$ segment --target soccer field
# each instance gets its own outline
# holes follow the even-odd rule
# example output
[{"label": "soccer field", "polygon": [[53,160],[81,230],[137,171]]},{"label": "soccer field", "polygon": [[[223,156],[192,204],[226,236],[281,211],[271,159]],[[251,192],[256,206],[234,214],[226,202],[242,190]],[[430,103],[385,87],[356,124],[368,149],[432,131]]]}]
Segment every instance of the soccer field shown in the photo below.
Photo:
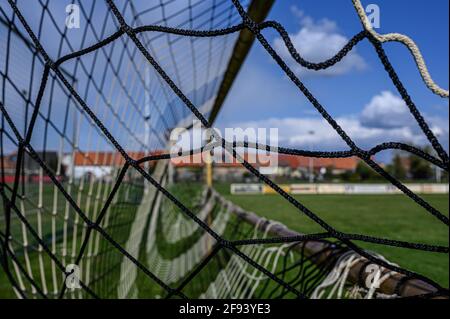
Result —
[{"label": "soccer field", "polygon": [[[392,239],[413,242],[447,246],[449,241],[449,235],[448,228],[408,198],[402,195],[295,195],[295,199],[300,202],[338,230],[349,233],[355,233]],[[279,195],[231,195],[229,191],[229,185],[217,185],[216,189],[229,199],[246,210],[252,211],[263,217],[281,222],[291,229],[301,233],[312,233],[324,231],[318,225],[310,220]],[[445,287],[449,287],[449,260],[446,254],[433,253],[364,243],[357,243],[362,247],[381,254],[389,260],[433,279]],[[449,195],[422,195],[424,199],[448,216],[449,208]]]},{"label": "soccer field", "polygon": [[[338,230],[348,233],[362,234],[397,240],[447,246],[449,239],[448,229],[406,197],[401,195],[296,195],[296,199]],[[229,184],[218,184],[214,187],[226,198],[232,201],[246,210],[254,212],[263,217],[283,223],[292,230],[302,233],[315,233],[324,231],[315,224],[279,195],[231,195]],[[390,261],[433,279],[443,286],[448,288],[449,276],[449,261],[446,254],[433,253],[364,243],[358,243],[361,247],[381,254]],[[134,218],[135,206],[116,206],[112,213],[115,226],[121,224],[119,233],[114,226],[107,229],[119,242],[124,243],[128,233],[128,227],[124,228]],[[182,184],[170,189],[177,197],[185,202],[192,202],[196,191],[202,187],[192,188],[192,184]],[[424,195],[425,199],[438,209],[448,215],[448,195]],[[149,284],[148,278],[142,277],[140,283],[142,296],[152,297],[164,293],[157,285]],[[0,276],[0,297],[14,297],[7,279],[1,271]],[[51,234],[50,222],[47,215],[43,220],[43,229],[44,239]],[[34,252],[30,254],[33,273],[39,273],[38,260],[38,255]],[[174,253],[172,245],[162,244],[164,240],[160,237],[160,249],[165,255]],[[51,202],[53,189],[49,185],[45,190],[44,201]],[[108,280],[115,281],[120,272],[120,268],[116,267]],[[214,276],[220,270],[212,267],[203,276]],[[20,230],[19,223],[14,222],[13,232],[19,237]],[[117,254],[114,253],[107,255],[118,263],[121,259]],[[224,237],[231,239],[237,234],[227,232]],[[29,216],[31,224],[36,224],[35,215]],[[191,288],[195,293],[201,286]],[[177,210],[176,214],[183,216],[182,212]],[[50,268],[48,259],[45,267]],[[191,209],[195,210],[191,203]],[[198,237],[194,235],[193,240]]]}]

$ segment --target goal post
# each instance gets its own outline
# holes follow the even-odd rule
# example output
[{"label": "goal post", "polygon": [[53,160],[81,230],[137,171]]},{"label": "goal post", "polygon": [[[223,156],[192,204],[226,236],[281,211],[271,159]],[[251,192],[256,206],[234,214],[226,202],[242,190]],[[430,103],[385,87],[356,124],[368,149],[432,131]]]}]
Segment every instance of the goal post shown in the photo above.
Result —
[{"label": "goal post", "polygon": [[[221,84],[208,121],[213,124],[235,80],[254,42],[255,38],[254,34],[247,29],[243,29],[239,34],[239,36],[236,42]],[[255,23],[260,23],[264,21],[271,9],[275,1],[276,0],[268,0],[264,1],[258,0],[253,0],[249,6],[248,10],[248,14]]]}]

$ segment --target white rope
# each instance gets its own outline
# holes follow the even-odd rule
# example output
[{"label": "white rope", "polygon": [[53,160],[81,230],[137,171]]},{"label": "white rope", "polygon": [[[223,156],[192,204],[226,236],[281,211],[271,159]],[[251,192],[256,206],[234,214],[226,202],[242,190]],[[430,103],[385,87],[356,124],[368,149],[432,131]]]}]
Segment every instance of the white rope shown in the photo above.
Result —
[{"label": "white rope", "polygon": [[[81,58],[75,73],[78,83],[83,84],[80,89],[74,84],[74,89],[85,96],[84,100],[109,131],[113,132],[120,145],[126,145],[126,152],[143,152],[150,156],[150,151],[162,148],[159,142],[167,139],[161,128],[163,118],[168,118],[167,129],[182,119],[189,120],[183,112],[173,106],[174,94],[153,68],[149,67],[151,78],[146,82],[142,72],[148,65],[147,59],[131,50],[129,46],[130,39],[120,38],[113,44],[119,48],[101,48],[94,53],[100,57],[92,62],[89,58]],[[63,125],[64,117],[49,110],[48,116],[55,128],[49,130],[48,139],[54,139],[53,134],[59,134],[58,156],[56,176],[64,175],[62,164],[74,169],[62,183],[65,189],[88,219],[96,220],[114,184],[119,172],[115,164],[121,156],[92,120],[72,98],[68,103],[67,120],[74,119],[73,124]],[[191,94],[195,104],[206,106],[202,111],[206,115],[210,110],[218,89],[238,34],[230,34],[218,39],[209,38],[209,44],[195,43],[195,50],[186,50],[186,45],[172,45],[169,35],[159,40],[146,33],[141,35],[156,61],[172,76],[174,68],[178,68],[181,76],[177,81],[177,86]],[[16,200],[24,217],[33,211],[32,227],[37,229],[38,237],[47,239],[51,250],[63,266],[74,262],[88,230],[87,226],[56,186],[46,185],[45,174],[40,168],[39,183],[27,183],[25,191]],[[30,235],[25,225],[16,218],[12,221],[21,227],[12,235],[20,247],[10,247],[24,259],[25,274],[13,261],[13,269],[18,285],[16,294],[31,292],[32,297],[38,297],[37,289],[24,277],[32,278],[42,289],[44,295],[53,297],[59,294],[65,277],[53,259],[49,257]],[[105,258],[105,249],[115,249],[107,243],[99,232],[93,231],[83,256],[79,262],[81,281],[95,290],[103,288],[101,275],[106,266],[113,266],[111,258]],[[154,195],[145,194],[137,207],[132,208],[129,214],[135,214],[135,219],[130,223],[131,229],[124,243],[120,242],[132,256],[138,259],[140,249],[146,242],[143,236]],[[124,256],[122,279],[117,285],[123,296],[137,296],[137,290],[133,290],[137,276],[136,266]],[[177,261],[177,273],[181,274],[192,268],[210,247],[206,240],[202,249],[199,244]],[[177,241],[192,234],[198,226],[190,220],[179,220],[180,233],[171,228],[167,238],[169,243]],[[109,226],[115,231],[114,219],[122,208],[116,209],[117,195],[99,225],[107,231]],[[216,20],[222,14],[217,11],[210,23],[213,30],[226,23],[234,24],[238,14],[231,15],[225,20]],[[104,86],[94,72],[94,66],[103,68],[109,77]],[[88,296],[84,289],[68,290],[65,296],[71,298]],[[79,175],[90,170],[87,166],[95,166],[95,172],[101,171],[100,176],[90,177]],[[85,46],[69,37],[65,40],[74,50]],[[147,137],[149,143],[141,141],[145,125],[149,125],[153,129]],[[124,194],[120,193],[125,182],[118,193],[126,197],[133,194],[132,188],[125,188]],[[151,105],[151,120],[144,119],[150,114],[140,107]],[[174,66],[169,57],[172,49],[179,66]],[[158,261],[157,267],[171,271],[164,262]],[[83,158],[75,161],[75,153],[85,153]],[[190,65],[192,59],[209,62]],[[102,161],[102,153],[116,153],[113,158],[104,155]],[[126,178],[133,180],[129,175],[136,173],[128,170]],[[193,41],[182,36],[179,41]],[[178,17],[167,17],[168,23]],[[83,88],[86,81],[89,85],[89,90]],[[53,150],[53,143],[49,143],[48,150]],[[83,167],[75,171],[75,164]],[[24,175],[29,176],[32,172],[28,173],[24,168]],[[144,94],[151,99],[145,102]],[[101,39],[103,32],[97,33]],[[142,25],[140,21],[133,26]],[[61,93],[68,93],[64,88]],[[234,12],[230,6],[230,14]],[[128,277],[130,284],[125,282]]]},{"label": "white rope", "polygon": [[[148,215],[151,210],[151,206],[154,198],[156,198],[155,210],[159,208],[161,198],[157,196],[157,189],[152,187],[148,187],[146,195],[142,199],[137,211],[136,216],[131,226],[130,235],[125,244],[125,249],[132,257],[139,258],[139,252],[143,238],[146,222]],[[125,256],[121,264],[120,278],[118,286],[118,298],[138,298],[138,290],[136,284],[136,280],[138,273],[136,266],[127,258]],[[163,175],[166,165],[164,162],[158,162],[152,177],[161,182],[162,186],[164,186],[165,181],[161,179]],[[98,244],[95,251],[98,252]],[[149,232],[155,231],[150,228]]]},{"label": "white rope", "polygon": [[[199,299],[212,298],[217,298],[221,299],[228,298],[239,299],[252,298],[255,292],[263,281],[269,280],[269,278],[256,269],[245,262],[238,255],[233,255],[225,267],[219,273],[214,281],[212,282],[204,293],[200,295]],[[285,250],[290,245],[284,244],[278,247],[272,247],[266,248],[262,245],[249,245],[242,248],[243,253],[266,269],[273,273],[276,271],[280,257],[285,255]],[[280,223],[270,221],[263,234],[260,237],[259,227],[261,223],[266,222],[266,220],[260,219],[254,228],[254,238],[267,238],[270,228]]]},{"label": "white rope", "polygon": [[[44,208],[43,197],[44,197],[43,190],[43,170],[41,167],[39,170],[39,181],[38,190],[39,188],[38,204],[36,218],[37,216],[37,231],[39,238],[43,238],[42,219],[42,212]],[[38,248],[38,257],[39,271],[41,279],[42,287],[41,287],[44,294],[48,293],[46,276],[45,273],[46,273],[44,264],[43,253],[43,248],[39,243]]]},{"label": "white rope", "polygon": [[[175,258],[170,260],[164,258],[160,255],[156,246],[156,233],[152,228],[147,241],[147,248],[149,269],[162,280],[167,284],[175,282],[184,277],[207,255],[210,250],[207,244],[210,239],[210,235],[208,233],[204,233],[187,251]],[[228,222],[230,216],[229,207],[222,206],[214,220],[210,226],[219,235],[223,234]],[[177,213],[166,209],[162,207],[161,222],[165,224],[172,219],[165,219],[166,216]]]},{"label": "white rope", "polygon": [[[189,219],[184,219],[178,220],[180,212],[175,210],[171,202],[158,192],[153,210],[148,232],[146,243],[146,248],[148,269],[165,283],[170,284],[178,281],[186,276],[210,251],[210,235],[205,233],[187,250],[175,258],[171,259],[167,259],[162,256],[158,250],[157,243],[157,236],[158,218],[161,225],[166,241],[175,245],[189,236],[200,227],[196,225],[196,229],[192,226],[193,221]],[[125,257],[121,265],[120,280],[117,291],[119,298],[137,298],[139,290],[136,284],[137,270],[134,264]],[[146,196],[140,206],[138,215],[132,228],[131,235],[125,247],[133,256],[137,257],[140,246],[142,242],[142,236],[145,223],[143,219],[147,216],[151,205],[151,199],[145,203],[145,198],[153,198],[153,196]],[[220,209],[212,222],[210,226],[217,234],[222,235],[227,225],[231,214],[229,205],[221,205]],[[204,191],[193,201],[205,204],[198,216],[203,218],[212,213],[214,208],[214,204],[218,199],[217,195],[212,195],[208,198],[205,198],[208,193]],[[160,184],[164,187],[167,181],[163,179]],[[161,162],[161,167],[165,164]]]},{"label": "white rope", "polygon": [[[27,230],[24,224],[22,222],[21,224],[22,240],[22,244],[25,263],[27,273],[29,277],[34,279],[32,269],[28,252],[30,248],[28,239]],[[14,261],[14,267],[17,278],[20,288],[24,292],[26,292],[26,286],[22,283],[23,281],[21,273],[16,266]],[[26,217],[25,201],[26,197],[24,196],[18,198],[21,213]],[[34,286],[30,284],[32,294],[35,295],[37,292]],[[14,291],[19,298],[21,298],[20,293],[14,287]],[[14,251],[13,245],[10,245],[11,250]]]},{"label": "white rope", "polygon": [[429,72],[423,57],[418,47],[412,39],[405,35],[397,33],[392,33],[381,35],[374,30],[370,22],[362,5],[360,0],[352,0],[355,9],[365,29],[374,37],[381,42],[399,42],[405,45],[413,55],[416,64],[423,80],[427,87],[435,94],[445,98],[449,98],[449,91],[444,89],[443,89],[434,82]]},{"label": "white rope", "polygon": [[[320,299],[324,298],[329,299],[340,299],[344,298],[359,299],[363,299],[381,298],[385,299],[390,298],[396,298],[396,295],[390,295],[378,294],[377,289],[396,272],[390,271],[383,274],[384,268],[377,265],[377,267],[370,283],[366,283],[368,287],[362,287],[355,285],[348,290],[345,286],[348,281],[348,276],[350,271],[356,264],[367,261],[367,259],[352,251],[348,252],[343,254],[337,261],[335,266],[332,270],[319,286],[317,286],[311,296],[311,299]],[[376,254],[376,257],[386,262],[388,262],[384,257],[380,255]],[[391,265],[396,265],[389,262]]]},{"label": "white rope", "polygon": [[[194,221],[185,217],[180,214],[166,214],[164,218],[171,218],[171,220],[166,222],[163,227],[163,233],[166,234],[166,241],[171,244],[179,241],[193,234],[198,228],[198,224]],[[214,196],[210,196],[207,201],[202,207],[198,215],[197,216],[200,220],[204,220],[212,210],[214,208],[215,198]],[[170,209],[173,213],[173,205],[167,209]]]}]

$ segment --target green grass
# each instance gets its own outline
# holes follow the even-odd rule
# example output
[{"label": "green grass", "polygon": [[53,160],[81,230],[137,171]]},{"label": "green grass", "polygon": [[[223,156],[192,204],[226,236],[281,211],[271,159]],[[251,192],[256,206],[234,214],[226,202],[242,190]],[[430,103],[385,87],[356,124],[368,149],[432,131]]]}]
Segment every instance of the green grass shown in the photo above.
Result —
[{"label": "green grass", "polygon": [[[449,232],[448,227],[404,195],[297,195],[293,197],[336,229],[343,232],[368,235],[398,240],[445,246],[449,245]],[[246,210],[253,211],[263,217],[281,222],[291,229],[303,233],[323,232],[324,230],[279,195],[231,195],[229,191],[229,185],[216,185],[216,189],[229,199]],[[449,259],[447,254],[432,253],[358,242],[360,246],[381,254],[401,266],[429,277],[445,287],[449,287]],[[427,201],[441,212],[448,216],[449,206],[449,195],[420,195]]]},{"label": "green grass", "polygon": [[[380,237],[405,241],[448,246],[449,238],[448,228],[404,195],[296,195],[296,199],[317,215],[339,231]],[[218,184],[215,188],[226,197],[245,209],[252,211],[264,217],[281,222],[293,230],[303,233],[323,232],[323,230],[279,195],[231,195],[227,184]],[[432,253],[357,242],[360,246],[381,254],[403,267],[424,275],[436,281],[445,287],[449,287],[449,260],[447,254]],[[128,204],[113,205],[113,209],[110,226],[107,230],[122,246],[128,237],[130,224],[134,217],[136,205],[139,201],[140,191],[131,192],[137,196]],[[210,283],[229,258],[221,253],[202,271],[198,280],[190,283],[184,290],[188,296],[195,297],[207,288]],[[111,265],[119,265],[123,256],[102,239],[100,250],[105,250],[105,254],[96,258],[95,272],[101,273]],[[196,213],[192,200],[200,189],[200,185],[178,184],[170,189],[177,198]],[[139,297],[165,296],[164,291],[139,270],[138,277]],[[114,287],[110,287],[111,283],[119,281],[120,266],[94,285],[95,291],[102,291],[104,297],[114,297],[115,293]],[[448,195],[423,195],[423,198],[436,208],[447,215],[449,210]],[[8,281],[0,268],[0,298],[15,297]],[[224,235],[228,240],[241,239],[252,235],[237,234],[231,222]],[[37,275],[36,281],[40,282],[38,253],[31,252],[30,256],[33,273]],[[44,188],[43,205],[51,208],[53,197],[53,186]],[[43,235],[51,233],[51,214],[43,212]],[[16,239],[21,240],[20,224],[15,218],[12,231]],[[180,254],[180,249],[173,250],[162,241],[157,245],[167,253]],[[36,214],[29,213],[26,217],[35,228],[37,224]],[[61,196],[57,204],[61,211],[65,204],[65,200]],[[44,257],[44,263],[48,268],[51,264],[49,257]],[[58,217],[57,228],[61,227],[61,217]],[[45,279],[51,284],[51,276]],[[191,240],[198,238],[195,233]],[[38,201],[33,196],[31,201]],[[31,209],[32,205],[25,209]],[[86,204],[84,199],[81,203]],[[47,271],[48,276],[52,273]],[[81,229],[79,236],[81,240]],[[19,245],[17,251],[21,250]]]},{"label": "green grass", "polygon": [[[129,230],[142,195],[142,187],[122,184],[116,195],[116,200],[110,206],[110,212],[104,219],[108,219],[108,226],[102,228],[119,244],[124,245],[129,235]],[[114,294],[115,290],[109,291],[108,281],[117,282],[120,275],[120,266],[110,271],[111,265],[119,265],[123,256],[108,242],[100,236],[99,245],[99,255],[91,260],[92,270],[98,274],[108,273],[93,284],[94,291],[103,291],[103,296],[107,297]],[[27,229],[26,234],[29,242],[28,251],[30,265],[35,281],[42,288],[45,281],[50,297],[53,292],[52,270],[52,260],[45,252],[40,255],[37,251],[38,243]],[[89,218],[94,219],[93,214],[98,215],[102,206],[102,202],[95,201],[95,197],[98,189],[101,195],[110,193],[111,187],[105,188],[105,184],[99,189],[101,183],[95,182],[91,188],[87,186],[80,192],[81,196],[78,201],[77,194],[74,198],[79,204],[81,209]],[[54,194],[54,185],[44,185],[42,197],[43,205],[45,209],[41,211],[42,238],[51,249],[52,227],[52,213]],[[74,224],[77,214],[70,205],[67,226],[68,235],[66,264],[73,262],[71,257],[78,254],[86,230],[84,222],[79,218],[75,252],[72,251]],[[27,220],[37,232],[38,226],[38,214],[36,208],[39,199],[36,185],[30,183],[26,192],[28,200],[23,201]],[[59,261],[63,261],[62,250],[62,234],[64,226],[64,217],[66,205],[66,200],[59,191],[56,203],[57,213],[55,219],[57,239],[56,252],[55,254]],[[11,235],[14,240],[12,244],[19,262],[25,267],[25,257],[23,252],[22,241],[23,236],[22,223],[14,212],[11,218]],[[8,278],[0,266],[0,298],[15,298]],[[87,251],[95,246],[95,238],[100,235],[94,232],[89,242]],[[60,269],[56,267],[56,272],[58,276],[58,292],[60,288],[62,275]],[[41,257],[45,272],[45,279],[41,278],[40,269]],[[0,212],[0,226],[3,226],[3,212]],[[92,195],[90,202],[87,198],[90,191]],[[81,267],[87,261],[83,257]],[[27,289],[31,288],[25,279]],[[78,193],[78,186],[74,194]],[[13,272],[12,263],[10,267]]]}]

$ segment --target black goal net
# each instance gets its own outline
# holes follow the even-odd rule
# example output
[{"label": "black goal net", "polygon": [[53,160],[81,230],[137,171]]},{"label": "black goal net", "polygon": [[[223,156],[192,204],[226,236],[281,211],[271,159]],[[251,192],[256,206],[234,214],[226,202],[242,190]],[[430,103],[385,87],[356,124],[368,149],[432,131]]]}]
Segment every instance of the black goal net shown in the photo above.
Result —
[{"label": "black goal net", "polygon": [[[357,157],[441,223],[448,226],[448,217],[383,169],[372,157],[381,151],[396,149],[409,152],[448,172],[449,158],[409,95],[391,64],[380,40],[367,30],[359,32],[333,57],[321,63],[308,62],[297,52],[283,26],[276,21],[263,21],[273,1],[204,0],[116,1],[74,1],[68,6],[57,1],[39,0],[30,5],[28,1],[0,0],[0,115],[0,189],[1,199],[0,232],[2,281],[1,292],[23,298],[382,298],[448,296],[448,289],[423,275],[403,268],[361,247],[360,242],[447,255],[449,247],[341,232],[316,214],[239,155],[238,147],[252,148],[274,153],[321,158]],[[273,60],[349,147],[347,151],[310,151],[227,140],[213,134],[213,144],[238,160],[246,169],[320,227],[320,233],[297,234],[276,221],[266,220],[235,205],[199,181],[175,185],[172,178],[170,159],[210,151],[207,147],[180,154],[171,154],[168,145],[173,128],[189,128],[195,119],[209,129],[253,40],[259,42]],[[359,147],[270,45],[263,33],[267,28],[278,32],[292,57],[300,66],[317,71],[337,65],[360,41],[369,41],[393,83],[437,155],[431,155],[411,145],[387,141],[367,151]]]}]

